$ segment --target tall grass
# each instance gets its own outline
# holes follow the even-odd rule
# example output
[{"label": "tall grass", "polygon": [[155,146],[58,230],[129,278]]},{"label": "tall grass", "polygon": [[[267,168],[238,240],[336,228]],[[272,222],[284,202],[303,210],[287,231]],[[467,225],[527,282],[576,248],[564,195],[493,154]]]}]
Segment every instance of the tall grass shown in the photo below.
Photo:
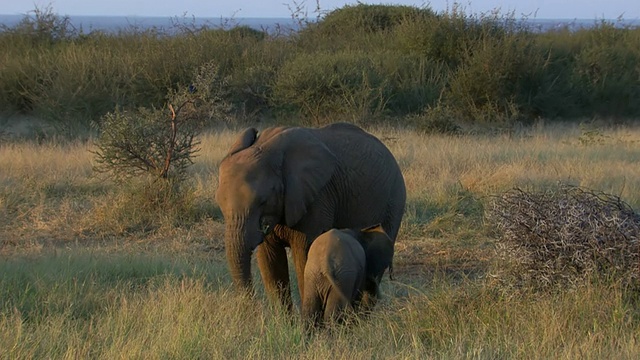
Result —
[{"label": "tall grass", "polygon": [[[380,126],[369,128],[383,140],[396,156],[404,175],[408,191],[408,206],[403,231],[415,230],[450,211],[456,212],[458,201],[466,207],[478,205],[487,197],[515,186],[526,187],[544,186],[562,181],[618,195],[635,208],[640,207],[640,170],[635,165],[640,159],[640,152],[637,146],[640,136],[636,127],[599,128],[594,125],[565,125],[530,127],[501,135],[444,136],[424,134],[409,130]],[[201,138],[201,151],[197,153],[180,201],[167,199],[162,208],[148,207],[144,196],[145,186],[125,186],[95,177],[92,171],[92,144],[88,142],[63,143],[49,142],[39,145],[34,142],[5,143],[0,145],[0,167],[4,170],[0,175],[0,220],[4,226],[26,235],[51,230],[50,236],[56,238],[56,231],[67,229],[60,237],[81,239],[89,235],[126,233],[137,228],[150,230],[171,229],[182,224],[197,224],[207,219],[219,219],[219,210],[213,200],[217,181],[217,165],[234,139],[235,133],[229,129],[206,133]],[[137,214],[145,209],[149,212]]]},{"label": "tall grass", "polygon": [[268,305],[264,298],[252,299],[243,298],[231,290],[229,279],[222,275],[221,266],[201,260],[173,260],[137,255],[63,255],[37,258],[37,266],[19,259],[8,260],[0,264],[5,275],[0,281],[2,296],[0,319],[0,343],[6,358],[146,357],[151,358],[319,358],[502,358],[635,358],[640,351],[636,337],[640,324],[635,302],[616,286],[592,285],[573,292],[557,294],[525,294],[518,297],[505,297],[468,280],[454,286],[444,277],[426,283],[417,278],[408,294],[404,284],[393,282],[384,287],[386,297],[370,318],[333,331],[307,336],[303,331],[298,318]]}]

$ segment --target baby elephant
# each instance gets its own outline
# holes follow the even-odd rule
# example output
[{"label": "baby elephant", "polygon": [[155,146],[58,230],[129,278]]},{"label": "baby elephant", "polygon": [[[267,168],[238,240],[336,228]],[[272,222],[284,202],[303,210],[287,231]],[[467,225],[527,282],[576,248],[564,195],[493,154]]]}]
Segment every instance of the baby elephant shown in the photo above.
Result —
[{"label": "baby elephant", "polygon": [[374,306],[378,295],[378,288],[385,270],[392,266],[393,252],[393,243],[380,224],[360,230],[346,229],[332,229],[322,234],[314,240],[310,248],[304,274],[304,289],[302,303],[302,316],[307,325],[318,326],[324,322],[341,321],[346,311],[369,310]]}]

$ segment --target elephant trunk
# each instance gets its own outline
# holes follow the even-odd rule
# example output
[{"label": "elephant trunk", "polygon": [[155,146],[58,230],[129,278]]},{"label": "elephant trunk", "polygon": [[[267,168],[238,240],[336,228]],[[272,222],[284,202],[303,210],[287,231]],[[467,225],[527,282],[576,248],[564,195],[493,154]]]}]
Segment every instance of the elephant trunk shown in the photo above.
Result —
[{"label": "elephant trunk", "polygon": [[231,275],[234,283],[236,287],[250,292],[252,291],[251,270],[251,256],[254,249],[262,240],[256,223],[255,230],[245,221],[239,220],[234,220],[227,224],[225,234],[225,243],[226,255]]}]

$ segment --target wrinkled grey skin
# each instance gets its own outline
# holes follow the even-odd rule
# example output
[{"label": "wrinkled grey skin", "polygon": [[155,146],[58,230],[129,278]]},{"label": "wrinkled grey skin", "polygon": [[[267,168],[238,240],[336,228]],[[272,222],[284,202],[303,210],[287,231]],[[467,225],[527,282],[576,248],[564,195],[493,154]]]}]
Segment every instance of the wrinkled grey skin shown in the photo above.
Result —
[{"label": "wrinkled grey skin", "polygon": [[320,128],[284,127],[267,128],[258,134],[257,129],[247,129],[240,134],[221,163],[219,170],[219,185],[215,196],[225,219],[225,246],[229,269],[235,284],[251,292],[251,273],[250,262],[253,251],[257,249],[257,261],[267,294],[278,297],[287,308],[292,309],[286,248],[290,247],[302,299],[304,284],[303,274],[309,247],[314,239],[328,228],[361,228],[378,223],[382,224],[391,239],[395,241],[403,215],[406,197],[404,180],[396,160],[381,141],[354,125],[339,123]]},{"label": "wrinkled grey skin", "polygon": [[381,226],[377,225],[366,229],[358,230],[346,229],[340,230],[332,229],[320,235],[313,243],[310,248],[304,274],[304,297],[302,301],[302,319],[309,328],[317,327],[325,323],[337,322],[341,321],[347,312],[369,311],[376,303],[379,291],[379,285],[386,269],[391,267],[393,256],[393,243]]}]

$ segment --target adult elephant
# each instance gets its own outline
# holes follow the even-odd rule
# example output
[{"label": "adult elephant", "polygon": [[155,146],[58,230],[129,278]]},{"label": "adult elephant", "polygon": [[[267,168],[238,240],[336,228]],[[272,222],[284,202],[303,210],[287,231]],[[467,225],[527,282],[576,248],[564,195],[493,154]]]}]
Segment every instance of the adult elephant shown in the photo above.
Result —
[{"label": "adult elephant", "polygon": [[404,180],[396,160],[381,141],[352,124],[336,123],[322,128],[282,127],[267,128],[259,134],[255,128],[245,129],[238,137],[221,163],[219,170],[219,186],[215,196],[225,218],[225,243],[227,260],[234,283],[241,288],[251,290],[251,256],[256,247],[258,265],[267,293],[272,296],[277,295],[288,308],[292,307],[286,248],[291,250],[301,298],[304,287],[304,270],[310,245],[317,236],[330,228],[362,228],[380,223],[394,242],[403,216],[406,197]]}]

